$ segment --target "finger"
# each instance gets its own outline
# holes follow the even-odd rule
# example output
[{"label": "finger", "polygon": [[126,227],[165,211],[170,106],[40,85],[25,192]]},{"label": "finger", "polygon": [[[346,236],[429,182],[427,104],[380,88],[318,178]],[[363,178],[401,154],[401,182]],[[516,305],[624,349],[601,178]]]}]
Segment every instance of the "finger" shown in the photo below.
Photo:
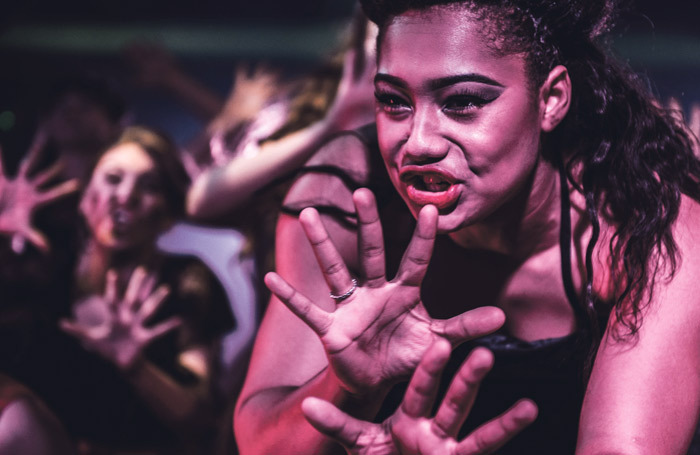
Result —
[{"label": "finger", "polygon": [[425,275],[431,256],[437,229],[437,221],[438,213],[436,208],[432,205],[428,205],[423,207],[419,213],[417,225],[410,243],[402,259],[397,276],[404,284],[419,286]]},{"label": "finger", "polygon": [[145,302],[152,293],[155,286],[157,282],[157,278],[155,273],[148,273],[142,284],[141,288],[137,297],[137,302]]},{"label": "finger", "polygon": [[94,328],[88,328],[76,323],[66,319],[60,319],[59,322],[59,327],[65,332],[81,340],[93,340],[96,338],[94,334]]},{"label": "finger", "polygon": [[487,306],[474,309],[446,320],[433,320],[432,328],[433,332],[446,338],[455,347],[463,342],[489,334],[499,329],[505,323],[505,315],[503,311],[496,307]]},{"label": "finger", "polygon": [[16,233],[11,237],[11,249],[15,254],[20,255],[24,252],[26,245],[26,238],[22,235],[24,234]]},{"label": "finger", "polygon": [[31,181],[37,186],[41,186],[57,176],[58,176],[63,168],[63,163],[60,161],[58,161],[46,169],[38,172]]},{"label": "finger", "polygon": [[408,385],[401,407],[404,413],[412,418],[425,417],[431,413],[439,385],[440,376],[449,359],[451,347],[445,340],[438,340],[427,349],[420,361]]},{"label": "finger", "polygon": [[502,446],[536,419],[537,415],[537,406],[530,400],[525,399],[518,402],[502,415],[478,428],[457,445],[456,451],[456,455],[469,455],[491,453]]},{"label": "finger", "polygon": [[183,321],[180,317],[172,317],[165,321],[164,321],[149,329],[145,338],[147,344],[158,338],[159,338],[172,331],[178,328],[182,325]]},{"label": "finger", "polygon": [[323,224],[317,211],[314,209],[307,208],[300,213],[299,220],[312,247],[318,263],[332,294],[341,295],[348,291],[353,285],[352,279],[343,259],[330,238]]},{"label": "finger", "polygon": [[137,316],[139,320],[143,322],[149,320],[162,306],[170,292],[168,285],[160,285],[156,291],[145,299],[138,311]]},{"label": "finger", "polygon": [[315,332],[321,336],[325,335],[332,322],[332,315],[323,310],[297,291],[282,278],[277,274],[272,272],[265,275],[265,283],[272,293],[276,295],[288,308],[311,328]]},{"label": "finger", "polygon": [[373,424],[358,420],[346,414],[327,401],[313,397],[308,397],[301,404],[302,411],[310,424],[320,432],[334,439],[344,446],[350,448],[354,447],[364,430]]},{"label": "finger", "polygon": [[462,365],[453,379],[432,423],[433,431],[444,437],[456,437],[459,431],[471,409],[477,394],[480,383],[493,365],[493,354],[485,348],[476,348],[468,357]]},{"label": "finger", "polygon": [[135,269],[130,278],[124,297],[124,301],[127,307],[128,308],[132,308],[136,303],[147,274],[145,268],[140,266]]},{"label": "finger", "polygon": [[45,204],[54,201],[70,194],[74,193],[79,190],[80,186],[78,179],[71,179],[60,184],[42,193],[39,199],[39,204]]},{"label": "finger", "polygon": [[386,280],[384,243],[381,223],[377,212],[376,201],[372,192],[367,189],[359,189],[353,194],[353,198],[358,216],[359,226],[359,244],[362,272],[368,287],[381,286]]},{"label": "finger", "polygon": [[29,149],[25,158],[21,161],[20,166],[18,171],[18,175],[26,176],[37,163],[38,163],[40,155],[46,144],[48,138],[44,129],[39,129],[35,135],[32,144]]},{"label": "finger", "polygon": [[112,306],[116,303],[117,295],[117,279],[118,277],[116,271],[112,269],[107,271],[105,279],[105,288],[104,299],[108,305]]},{"label": "finger", "polygon": [[[50,244],[46,236],[39,231],[30,227],[30,228],[23,230],[21,237],[27,240],[43,253],[48,253],[50,250]],[[13,239],[13,248],[14,246],[14,237]]]},{"label": "finger", "polygon": [[356,76],[359,76],[360,73],[356,73],[356,63],[358,58],[359,58],[357,49],[350,49],[346,50],[343,60],[343,69],[341,77],[341,81],[339,85],[339,93],[341,89],[341,86],[347,88],[350,82],[356,80]]}]

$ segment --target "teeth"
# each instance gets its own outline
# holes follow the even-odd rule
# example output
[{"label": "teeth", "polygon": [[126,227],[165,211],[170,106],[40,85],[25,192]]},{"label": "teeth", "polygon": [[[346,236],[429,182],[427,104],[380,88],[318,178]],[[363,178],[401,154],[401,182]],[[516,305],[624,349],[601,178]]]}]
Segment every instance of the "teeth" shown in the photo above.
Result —
[{"label": "teeth", "polygon": [[112,215],[113,221],[117,224],[123,224],[127,222],[127,214],[120,210],[115,210]]},{"label": "teeth", "polygon": [[429,191],[436,192],[445,191],[450,185],[449,183],[441,179],[437,176],[433,175],[428,175],[423,177],[423,181],[425,188]]}]

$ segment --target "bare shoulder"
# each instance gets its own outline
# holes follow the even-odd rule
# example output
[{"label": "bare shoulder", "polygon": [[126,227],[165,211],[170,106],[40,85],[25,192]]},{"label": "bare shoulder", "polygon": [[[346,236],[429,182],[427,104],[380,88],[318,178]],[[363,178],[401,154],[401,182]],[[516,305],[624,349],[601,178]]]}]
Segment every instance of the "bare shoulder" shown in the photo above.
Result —
[{"label": "bare shoulder", "polygon": [[700,251],[700,202],[697,201],[687,196],[683,195],[681,201],[678,217],[674,225],[674,237],[682,254],[685,249],[696,252]]},{"label": "bare shoulder", "polygon": [[[628,448],[637,447],[636,453],[685,453],[695,430],[700,404],[700,364],[696,361],[700,355],[700,281],[697,276],[700,269],[700,204],[684,196],[673,229],[679,259],[674,275],[664,274],[656,283],[651,301],[644,308],[639,331],[621,339],[609,336],[616,328],[614,316],[610,320],[607,330],[597,354],[583,406],[577,453],[588,453],[588,449],[604,447],[611,452],[627,453]],[[601,453],[593,450],[589,453]]]},{"label": "bare shoulder", "polygon": [[319,149],[309,160],[304,167],[300,175],[289,190],[284,202],[285,206],[299,208],[310,206],[326,206],[337,207],[346,212],[354,212],[352,201],[352,192],[355,187],[367,185],[369,181],[370,169],[369,147],[360,134],[353,132],[346,132],[336,136]]}]

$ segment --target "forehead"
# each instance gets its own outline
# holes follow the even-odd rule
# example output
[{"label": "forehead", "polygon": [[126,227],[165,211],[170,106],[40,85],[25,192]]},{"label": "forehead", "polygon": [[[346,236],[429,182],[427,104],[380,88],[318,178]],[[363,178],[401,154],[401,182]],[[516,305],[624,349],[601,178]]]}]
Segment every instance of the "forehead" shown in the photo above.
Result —
[{"label": "forehead", "polygon": [[503,54],[497,51],[496,43],[493,42],[493,25],[465,8],[445,8],[440,6],[420,11],[409,11],[393,18],[384,31],[381,46],[378,72],[382,73],[405,76],[438,77],[460,74],[479,74],[510,79],[522,79],[525,75],[525,60],[523,54]]},{"label": "forehead", "polygon": [[118,168],[122,170],[141,173],[150,171],[155,168],[155,163],[145,150],[140,146],[134,143],[120,144],[108,150],[99,161],[95,170],[102,170]]}]

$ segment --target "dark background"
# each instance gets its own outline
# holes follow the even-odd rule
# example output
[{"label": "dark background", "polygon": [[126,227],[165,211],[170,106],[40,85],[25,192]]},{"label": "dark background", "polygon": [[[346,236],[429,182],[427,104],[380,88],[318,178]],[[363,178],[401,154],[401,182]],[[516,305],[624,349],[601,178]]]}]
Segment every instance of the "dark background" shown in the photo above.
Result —
[{"label": "dark background", "polygon": [[[121,0],[117,2],[100,0],[65,0],[57,1],[25,0],[6,3],[0,9],[0,115],[11,113],[12,122],[0,124],[0,142],[20,150],[35,126],[36,106],[41,103],[42,89],[55,74],[71,71],[88,71],[101,74],[115,81],[131,106],[132,121],[162,128],[171,133],[180,144],[185,144],[201,129],[202,123],[164,93],[136,89],[128,83],[129,75],[121,56],[121,46],[135,40],[159,41],[174,54],[188,73],[224,97],[228,91],[236,64],[242,61],[266,61],[284,69],[290,76],[310,70],[335,48],[340,32],[353,11],[354,0],[255,0],[247,1]],[[613,39],[616,49],[634,68],[648,77],[652,89],[661,97],[676,96],[685,106],[700,99],[700,2],[638,0],[622,18]]]}]

